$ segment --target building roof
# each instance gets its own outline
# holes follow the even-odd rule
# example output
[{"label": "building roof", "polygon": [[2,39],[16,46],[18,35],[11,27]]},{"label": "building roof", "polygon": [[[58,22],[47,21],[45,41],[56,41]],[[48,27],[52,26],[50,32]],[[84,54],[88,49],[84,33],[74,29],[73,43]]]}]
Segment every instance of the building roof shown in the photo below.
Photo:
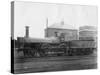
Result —
[{"label": "building roof", "polygon": [[65,22],[63,21],[59,23],[55,23],[48,27],[48,28],[52,28],[61,29],[77,29],[73,27],[75,26],[73,26],[68,24],[63,23]]}]

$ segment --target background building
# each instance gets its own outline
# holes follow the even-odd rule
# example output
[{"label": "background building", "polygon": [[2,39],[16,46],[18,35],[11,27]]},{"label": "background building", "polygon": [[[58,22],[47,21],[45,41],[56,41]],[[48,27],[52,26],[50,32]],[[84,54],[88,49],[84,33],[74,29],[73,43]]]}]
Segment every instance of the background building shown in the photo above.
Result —
[{"label": "background building", "polygon": [[74,28],[70,25],[65,24],[63,20],[61,23],[56,23],[50,26],[45,29],[45,37],[54,37],[58,38],[59,36],[60,40],[70,41],[68,40],[77,40],[78,38],[78,33],[77,29]]},{"label": "background building", "polygon": [[82,40],[96,40],[97,38],[97,28],[93,26],[83,26],[79,28],[79,39]]}]

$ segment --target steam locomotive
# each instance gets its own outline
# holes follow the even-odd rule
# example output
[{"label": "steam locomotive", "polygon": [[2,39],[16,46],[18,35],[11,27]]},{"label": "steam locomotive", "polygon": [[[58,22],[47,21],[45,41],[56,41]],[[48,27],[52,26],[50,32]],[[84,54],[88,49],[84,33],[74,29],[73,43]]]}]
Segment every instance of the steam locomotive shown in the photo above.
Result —
[{"label": "steam locomotive", "polygon": [[96,49],[96,42],[93,40],[73,40],[71,41],[56,42],[52,42],[54,43],[50,42],[26,42],[22,43],[24,42],[19,42],[18,51],[18,52],[22,51],[23,52],[23,56],[26,57],[37,57],[52,56],[74,56],[87,55],[92,54]]}]

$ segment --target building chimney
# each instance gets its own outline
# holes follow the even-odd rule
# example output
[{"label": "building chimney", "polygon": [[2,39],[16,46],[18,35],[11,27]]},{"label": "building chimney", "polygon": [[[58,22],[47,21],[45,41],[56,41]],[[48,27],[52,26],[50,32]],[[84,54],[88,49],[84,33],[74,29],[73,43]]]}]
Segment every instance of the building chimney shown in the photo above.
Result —
[{"label": "building chimney", "polygon": [[29,36],[29,26],[26,26],[26,33],[25,37],[28,38]]}]

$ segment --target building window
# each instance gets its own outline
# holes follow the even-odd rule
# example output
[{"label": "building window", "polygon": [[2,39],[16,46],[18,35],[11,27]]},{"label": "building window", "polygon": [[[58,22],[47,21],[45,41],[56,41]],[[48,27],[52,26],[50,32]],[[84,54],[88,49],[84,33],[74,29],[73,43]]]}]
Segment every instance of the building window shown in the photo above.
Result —
[{"label": "building window", "polygon": [[58,32],[55,32],[55,37],[58,37]]}]

